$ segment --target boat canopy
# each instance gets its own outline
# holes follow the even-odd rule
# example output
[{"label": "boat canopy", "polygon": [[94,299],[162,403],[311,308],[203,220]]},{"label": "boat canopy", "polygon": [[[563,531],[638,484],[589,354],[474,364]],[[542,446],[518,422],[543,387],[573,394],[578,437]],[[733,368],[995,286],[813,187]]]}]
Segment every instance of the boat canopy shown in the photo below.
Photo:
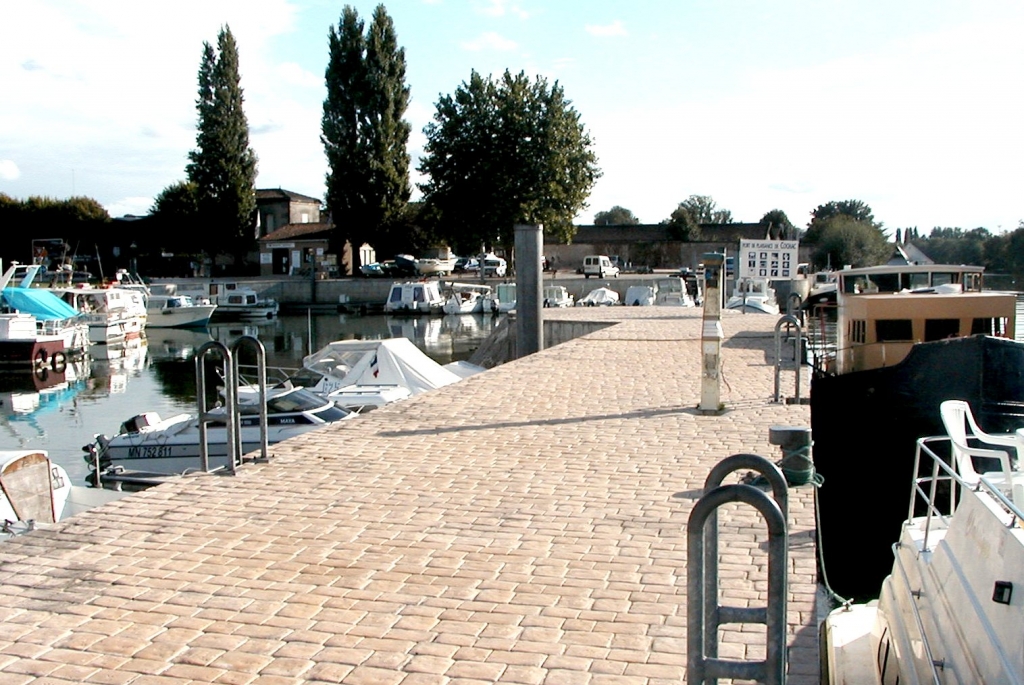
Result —
[{"label": "boat canopy", "polygon": [[40,320],[62,320],[78,316],[79,312],[52,292],[44,289],[23,288],[17,287],[8,287],[3,289],[2,296],[5,305],[17,311],[31,315]]},{"label": "boat canopy", "polygon": [[324,388],[320,392],[331,392],[339,388],[354,385],[394,385],[408,388],[413,395],[460,381],[462,377],[445,368],[430,358],[406,338],[392,338],[380,340],[345,340],[331,342],[313,354],[304,358],[303,363],[305,368],[324,375],[331,387]]}]

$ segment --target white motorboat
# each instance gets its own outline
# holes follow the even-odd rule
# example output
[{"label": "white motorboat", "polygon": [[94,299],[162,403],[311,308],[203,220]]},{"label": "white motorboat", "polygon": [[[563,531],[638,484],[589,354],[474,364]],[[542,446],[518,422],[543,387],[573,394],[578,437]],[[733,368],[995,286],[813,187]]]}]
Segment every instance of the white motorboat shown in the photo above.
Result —
[{"label": "white motorboat", "polygon": [[619,296],[617,292],[608,288],[601,287],[593,290],[576,302],[576,306],[611,306],[619,304]]},{"label": "white motorboat", "polygon": [[122,342],[126,339],[140,336],[144,328],[146,319],[145,308],[137,292],[115,287],[107,287],[99,288],[84,285],[72,288],[57,288],[52,291],[81,314],[83,321],[89,326],[89,338],[92,343],[107,344]]},{"label": "white motorboat", "polygon": [[390,313],[433,314],[442,314],[445,298],[441,293],[437,281],[413,281],[411,282],[399,282],[393,283],[384,306],[385,312]]},{"label": "white motorboat", "polygon": [[746,278],[738,280],[732,296],[727,301],[724,308],[737,311],[775,315],[779,315],[780,311],[775,292],[768,279],[760,278]]},{"label": "white motorboat", "polygon": [[482,371],[482,367],[474,367],[471,371],[468,364],[460,364],[458,370],[440,365],[425,354],[405,337],[379,340],[344,340],[332,342],[304,359],[302,371],[288,381],[293,385],[301,385],[327,397],[345,409],[363,412],[395,401],[458,382],[471,373]]},{"label": "white motorboat", "polygon": [[655,281],[655,293],[654,306],[671,306],[694,307],[696,303],[689,291],[685,279],[679,276],[669,276],[671,277],[660,278]]},{"label": "white motorboat", "polygon": [[447,314],[491,313],[490,307],[485,308],[485,302],[489,302],[492,291],[490,286],[477,284],[455,283],[448,283],[445,288],[446,298],[442,310]]},{"label": "white motorboat", "polygon": [[208,303],[195,303],[188,295],[164,295],[150,294],[147,303],[147,309],[148,313],[147,326],[153,328],[178,328],[193,327],[202,328],[208,325],[217,305]]},{"label": "white motorboat", "polygon": [[[98,458],[101,471],[118,467],[131,471],[172,475],[200,469],[199,418],[191,414],[181,414],[165,419],[153,411],[128,418],[115,436],[95,435],[95,442],[82,448],[88,452],[86,459],[91,466]],[[336,406],[329,400],[306,389],[293,387],[267,390],[268,443],[273,444],[348,417],[350,413]],[[260,420],[258,402],[242,402],[240,406],[241,439],[243,454],[260,448]],[[226,424],[214,422],[207,425],[210,468],[228,467]],[[223,407],[211,411],[227,414]]]},{"label": "white motorboat", "polygon": [[1024,630],[1024,532],[1021,528],[1023,486],[1015,504],[999,486],[1003,472],[976,475],[973,483],[951,469],[943,455],[946,437],[918,439],[910,507],[894,549],[895,559],[891,574],[884,581],[877,602],[844,606],[831,612],[823,626],[822,645],[826,661],[822,683],[1021,683],[1024,678],[1024,651],[1021,640]]},{"label": "white motorboat", "polygon": [[55,523],[100,504],[118,499],[125,494],[73,485],[67,471],[61,466],[50,461],[46,452],[35,450],[6,450],[0,452],[0,539],[28,532],[42,525]]},{"label": "white motorboat", "polygon": [[279,303],[272,298],[265,297],[250,287],[241,283],[230,281],[191,281],[176,283],[153,283],[150,287],[155,293],[158,287],[162,288],[165,295],[188,295],[194,303],[207,303],[215,305],[217,318],[251,320],[275,318],[279,311]]},{"label": "white motorboat", "polygon": [[655,302],[656,290],[653,286],[645,285],[634,285],[628,287],[624,299],[624,304],[628,306],[653,306]]},{"label": "white motorboat", "polygon": [[517,300],[516,283],[512,282],[496,284],[491,303],[491,311],[507,313],[515,309]]},{"label": "white motorboat", "polygon": [[543,287],[543,307],[558,308],[572,307],[574,304],[574,298],[564,286],[557,286],[549,285]]}]

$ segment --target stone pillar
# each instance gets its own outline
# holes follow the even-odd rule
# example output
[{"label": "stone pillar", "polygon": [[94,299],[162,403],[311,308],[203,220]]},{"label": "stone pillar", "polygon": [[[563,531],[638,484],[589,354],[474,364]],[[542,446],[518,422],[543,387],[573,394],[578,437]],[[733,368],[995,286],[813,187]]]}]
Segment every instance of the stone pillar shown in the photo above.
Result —
[{"label": "stone pillar", "polygon": [[516,325],[518,357],[522,357],[544,349],[542,311],[543,301],[541,255],[543,239],[541,225],[514,225],[514,260],[516,275]]},{"label": "stone pillar", "polygon": [[722,291],[725,264],[724,253],[706,253],[703,257],[705,272],[705,287],[702,340],[701,398],[698,410],[705,414],[718,414],[722,411],[721,394],[721,345],[724,336],[721,325]]}]

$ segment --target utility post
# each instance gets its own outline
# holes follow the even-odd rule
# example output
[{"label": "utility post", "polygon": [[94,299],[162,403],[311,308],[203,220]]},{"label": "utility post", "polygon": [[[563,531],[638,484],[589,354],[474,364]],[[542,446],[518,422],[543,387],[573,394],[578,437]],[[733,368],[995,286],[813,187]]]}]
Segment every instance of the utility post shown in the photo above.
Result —
[{"label": "utility post", "polygon": [[717,415],[722,412],[721,393],[721,346],[724,335],[721,324],[722,288],[724,279],[725,255],[721,253],[704,253],[703,258],[705,269],[705,290],[702,335],[702,360],[700,413],[710,415]]},{"label": "utility post", "polygon": [[516,276],[517,357],[522,357],[544,349],[542,311],[542,291],[541,255],[543,238],[542,225],[520,225],[514,225]]}]

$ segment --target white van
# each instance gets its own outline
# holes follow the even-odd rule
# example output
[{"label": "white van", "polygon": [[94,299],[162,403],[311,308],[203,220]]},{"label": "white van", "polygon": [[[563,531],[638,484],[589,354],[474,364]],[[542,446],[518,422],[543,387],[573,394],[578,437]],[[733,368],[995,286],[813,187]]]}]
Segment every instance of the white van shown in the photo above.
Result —
[{"label": "white van", "polygon": [[612,277],[618,277],[619,269],[617,266],[613,265],[609,257],[605,255],[592,255],[584,257],[583,268],[583,273],[586,279],[593,275],[599,278]]}]

